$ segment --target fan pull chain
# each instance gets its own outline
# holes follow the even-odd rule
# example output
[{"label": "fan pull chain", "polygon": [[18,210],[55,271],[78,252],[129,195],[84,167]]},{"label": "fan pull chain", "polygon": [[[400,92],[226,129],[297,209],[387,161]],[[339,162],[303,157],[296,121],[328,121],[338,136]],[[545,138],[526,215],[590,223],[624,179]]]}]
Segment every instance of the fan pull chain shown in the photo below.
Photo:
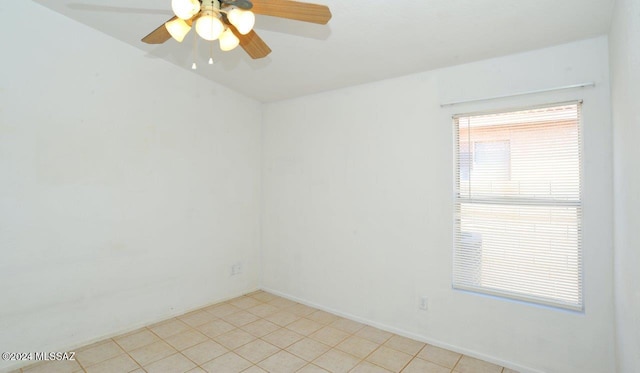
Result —
[{"label": "fan pull chain", "polygon": [[208,62],[211,66],[214,62],[213,57],[213,46],[214,42],[212,40],[210,43],[210,57]]},{"label": "fan pull chain", "polygon": [[194,37],[194,41],[193,58],[194,61],[192,65],[192,70],[196,70],[197,68],[196,60],[197,54],[197,39],[198,39],[196,34],[195,32],[193,33]]}]

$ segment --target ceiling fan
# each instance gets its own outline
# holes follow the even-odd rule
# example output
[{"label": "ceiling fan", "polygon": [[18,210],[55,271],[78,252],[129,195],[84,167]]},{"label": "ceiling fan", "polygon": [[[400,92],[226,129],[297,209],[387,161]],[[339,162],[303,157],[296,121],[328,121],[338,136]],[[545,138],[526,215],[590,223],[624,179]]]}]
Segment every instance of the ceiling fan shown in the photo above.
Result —
[{"label": "ceiling fan", "polygon": [[251,58],[256,59],[266,57],[272,50],[253,30],[256,14],[264,15],[320,24],[326,24],[331,18],[331,12],[327,6],[288,0],[172,0],[172,6],[175,16],[143,38],[142,41],[149,44],[161,44],[172,37],[180,43],[193,26],[197,34],[207,41],[219,40],[221,49],[226,52],[240,45]]}]

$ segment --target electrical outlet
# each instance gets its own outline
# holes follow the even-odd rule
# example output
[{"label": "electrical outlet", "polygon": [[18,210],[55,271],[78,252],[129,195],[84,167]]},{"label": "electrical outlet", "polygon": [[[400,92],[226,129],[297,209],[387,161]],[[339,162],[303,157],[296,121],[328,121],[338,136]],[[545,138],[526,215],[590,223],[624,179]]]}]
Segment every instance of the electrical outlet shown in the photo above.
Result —
[{"label": "electrical outlet", "polygon": [[428,297],[421,297],[419,301],[419,309],[422,310],[428,310]]},{"label": "electrical outlet", "polygon": [[242,262],[238,262],[238,263],[233,264],[231,268],[231,276],[233,276],[238,275],[242,273]]}]

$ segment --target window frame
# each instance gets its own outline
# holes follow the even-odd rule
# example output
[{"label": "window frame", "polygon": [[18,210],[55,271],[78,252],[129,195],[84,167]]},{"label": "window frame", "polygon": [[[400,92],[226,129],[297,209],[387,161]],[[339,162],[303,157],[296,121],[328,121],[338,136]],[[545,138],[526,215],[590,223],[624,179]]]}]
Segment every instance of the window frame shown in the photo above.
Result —
[{"label": "window frame", "polygon": [[[583,197],[584,179],[584,169],[583,110],[583,100],[574,100],[536,105],[515,107],[455,114],[451,116],[454,131],[453,142],[453,219],[452,272],[451,281],[452,289],[482,295],[493,296],[505,300],[522,302],[538,306],[545,306],[565,310],[581,312],[585,311],[584,288],[584,245],[582,244],[584,219],[583,213],[584,203]],[[473,202],[503,204],[513,206],[535,205],[542,206],[575,207],[578,223],[578,242],[577,246],[579,261],[579,279],[577,285],[579,293],[579,304],[576,305],[552,300],[533,295],[529,296],[521,293],[498,290],[480,286],[466,286],[455,283],[457,239],[456,235],[461,236],[465,233],[473,236],[476,233],[463,231],[461,221],[458,212],[461,203],[475,203]],[[459,118],[496,114],[505,114],[514,112],[558,107],[572,105],[577,105],[578,173],[578,199],[574,201],[566,201],[549,199],[545,200],[538,198],[516,198],[505,196],[494,198],[485,198],[461,197],[460,181],[466,181],[472,182],[472,172],[475,161],[475,145],[477,141],[464,139],[468,147],[469,168],[467,180],[462,180],[460,176],[460,125]],[[509,145],[509,178],[511,178],[512,170],[511,156],[513,148],[510,140],[506,140]],[[499,139],[494,142],[503,141]]]}]

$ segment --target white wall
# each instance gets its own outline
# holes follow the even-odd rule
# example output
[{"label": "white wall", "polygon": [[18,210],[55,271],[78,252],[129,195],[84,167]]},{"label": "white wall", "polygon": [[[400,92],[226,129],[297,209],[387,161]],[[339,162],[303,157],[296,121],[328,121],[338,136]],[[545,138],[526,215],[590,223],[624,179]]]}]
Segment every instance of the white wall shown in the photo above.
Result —
[{"label": "white wall", "polygon": [[[266,105],[263,117],[263,286],[267,289],[408,335],[526,371],[563,372],[612,372],[615,368],[612,297],[612,161],[607,39],[603,37],[546,49],[463,65]],[[451,290],[452,243],[453,149],[451,114],[570,100],[584,99],[584,285],[585,313],[575,313]],[[470,104],[442,109],[439,103],[561,86],[594,80],[596,87]],[[429,296],[429,311],[418,311],[418,296]]]},{"label": "white wall", "polygon": [[638,101],[640,97],[640,0],[617,0],[609,39],[610,47],[611,78],[614,143],[615,255],[615,294],[618,366],[619,372],[625,373],[640,372],[640,175],[640,150],[637,143],[640,138],[640,106]]},{"label": "white wall", "polygon": [[[2,11],[1,32],[5,35],[0,73],[0,336],[0,351],[59,351],[249,291],[258,287],[261,105],[256,102],[124,44],[29,1],[11,2],[11,12]],[[244,275],[230,277],[230,265],[243,261]],[[38,20],[38,28],[27,26],[33,20]],[[8,367],[8,362],[0,362],[0,369]]]}]

